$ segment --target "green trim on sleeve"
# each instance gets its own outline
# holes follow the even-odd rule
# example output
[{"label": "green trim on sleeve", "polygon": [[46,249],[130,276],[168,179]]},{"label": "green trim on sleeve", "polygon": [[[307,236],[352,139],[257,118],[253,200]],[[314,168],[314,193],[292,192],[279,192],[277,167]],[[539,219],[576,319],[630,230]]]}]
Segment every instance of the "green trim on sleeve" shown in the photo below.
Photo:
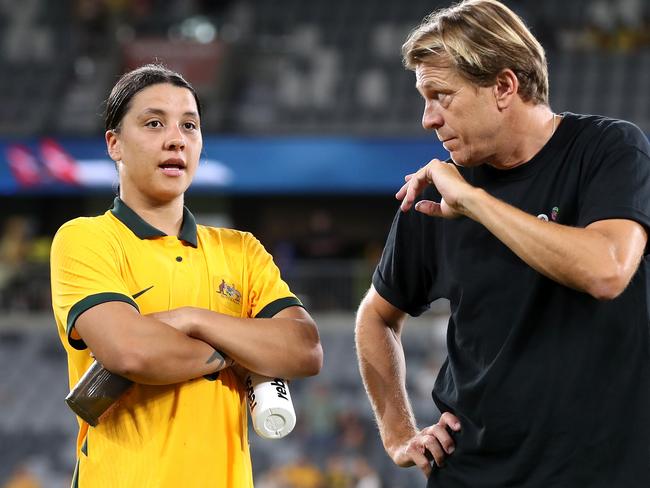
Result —
[{"label": "green trim on sleeve", "polygon": [[219,377],[221,371],[218,371],[213,373],[205,375],[204,374],[204,378],[209,381],[216,381]]},{"label": "green trim on sleeve", "polygon": [[123,294],[111,292],[103,292],[96,294],[87,296],[72,306],[68,314],[67,320],[66,331],[69,344],[75,349],[79,350],[83,350],[87,347],[84,341],[80,339],[74,339],[70,336],[75,323],[79,315],[91,308],[102,303],[114,301],[129,303],[139,311],[139,307],[133,299]]},{"label": "green trim on sleeve", "polygon": [[84,442],[81,448],[81,452],[87,456],[88,456],[88,439],[87,435],[89,434],[86,434],[86,439],[85,437]]},{"label": "green trim on sleeve", "polygon": [[255,318],[270,318],[274,316],[282,310],[288,307],[293,306],[299,306],[304,308],[304,306],[297,297],[293,296],[289,297],[278,299],[268,304],[257,314]]}]

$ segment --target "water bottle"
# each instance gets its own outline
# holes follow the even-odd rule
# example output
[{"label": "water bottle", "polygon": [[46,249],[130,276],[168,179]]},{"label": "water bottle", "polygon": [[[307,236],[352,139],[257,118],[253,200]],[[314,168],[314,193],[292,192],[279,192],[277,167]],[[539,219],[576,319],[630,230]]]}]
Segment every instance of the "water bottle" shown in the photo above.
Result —
[{"label": "water bottle", "polygon": [[284,437],[292,431],[296,422],[296,417],[287,383],[283,378],[271,378],[249,372],[246,378],[246,386],[249,408],[254,429],[261,437],[268,439],[278,439]]}]

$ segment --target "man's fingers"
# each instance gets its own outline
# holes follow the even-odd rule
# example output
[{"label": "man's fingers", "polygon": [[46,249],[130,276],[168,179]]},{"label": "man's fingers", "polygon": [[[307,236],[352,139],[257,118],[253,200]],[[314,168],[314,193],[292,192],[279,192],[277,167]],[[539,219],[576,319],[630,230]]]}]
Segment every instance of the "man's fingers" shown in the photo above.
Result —
[{"label": "man's fingers", "polygon": [[439,467],[444,466],[444,461],[447,454],[443,449],[443,447],[439,441],[435,436],[431,435],[425,435],[423,439],[424,446],[432,458]]},{"label": "man's fingers", "polygon": [[441,211],[440,204],[432,201],[426,200],[422,200],[415,204],[415,210],[429,216],[440,216],[442,215]]},{"label": "man's fingers", "polygon": [[426,479],[428,479],[431,473],[432,469],[431,465],[428,461],[425,465],[420,468],[422,471]]},{"label": "man's fingers", "polygon": [[426,172],[422,169],[417,172],[405,176],[405,182],[395,195],[397,200],[402,200],[402,205],[399,207],[404,211],[408,210],[412,205],[416,198],[421,192],[423,188],[429,184],[427,180]]},{"label": "man's fingers", "polygon": [[402,210],[407,210],[411,207],[418,196],[427,185],[424,175],[417,173],[408,183],[406,189],[406,193],[401,206]]},{"label": "man's fingers", "polygon": [[419,444],[417,445],[412,444],[408,450],[408,454],[414,464],[421,470],[422,470],[426,477],[428,477],[431,471],[431,461],[427,458],[424,446]]},{"label": "man's fingers", "polygon": [[403,200],[409,185],[409,183],[407,180],[406,184],[405,182],[395,195],[396,199],[401,200]]},{"label": "man's fingers", "polygon": [[449,412],[444,412],[441,416],[438,423],[449,427],[455,431],[460,431],[461,427],[460,421],[458,417]]},{"label": "man's fingers", "polygon": [[452,454],[455,449],[455,443],[453,439],[449,433],[444,425],[436,424],[423,430],[427,435],[436,439],[444,453],[448,454]]},{"label": "man's fingers", "polygon": [[403,466],[415,465],[428,477],[432,470],[432,461],[439,467],[444,467],[446,457],[452,454],[455,449],[455,444],[448,430],[448,425],[460,425],[457,417],[448,414],[436,424],[427,427],[418,432],[399,452],[395,460],[396,464]]}]

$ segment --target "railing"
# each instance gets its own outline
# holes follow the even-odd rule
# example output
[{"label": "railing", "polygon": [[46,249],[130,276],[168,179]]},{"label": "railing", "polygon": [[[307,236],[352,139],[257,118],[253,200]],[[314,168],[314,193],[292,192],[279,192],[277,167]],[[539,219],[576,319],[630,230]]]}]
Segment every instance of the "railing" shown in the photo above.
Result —
[{"label": "railing", "polygon": [[293,291],[310,311],[319,312],[344,311],[352,311],[356,309],[361,299],[369,287],[375,264],[361,259],[322,259],[317,260],[299,260],[282,269],[283,277]]},{"label": "railing", "polygon": [[[288,265],[280,264],[283,277],[293,291],[301,300],[310,312],[327,312],[354,311],[370,284],[375,264],[359,259],[332,259],[322,260],[297,260]],[[51,310],[49,274],[49,268],[46,264],[34,265],[23,267],[0,285],[0,310],[12,312],[34,312]]]}]

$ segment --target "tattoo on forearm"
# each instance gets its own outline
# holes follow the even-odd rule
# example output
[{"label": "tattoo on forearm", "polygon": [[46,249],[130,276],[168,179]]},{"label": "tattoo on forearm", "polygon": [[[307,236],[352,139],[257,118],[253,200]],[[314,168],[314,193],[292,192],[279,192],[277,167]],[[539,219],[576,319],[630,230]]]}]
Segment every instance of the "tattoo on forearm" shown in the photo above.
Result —
[{"label": "tattoo on forearm", "polygon": [[220,351],[216,350],[215,350],[211,356],[210,356],[206,362],[206,364],[208,364],[213,363],[213,362],[218,360],[219,362],[217,369],[222,369],[225,365],[226,361],[224,356]]}]

